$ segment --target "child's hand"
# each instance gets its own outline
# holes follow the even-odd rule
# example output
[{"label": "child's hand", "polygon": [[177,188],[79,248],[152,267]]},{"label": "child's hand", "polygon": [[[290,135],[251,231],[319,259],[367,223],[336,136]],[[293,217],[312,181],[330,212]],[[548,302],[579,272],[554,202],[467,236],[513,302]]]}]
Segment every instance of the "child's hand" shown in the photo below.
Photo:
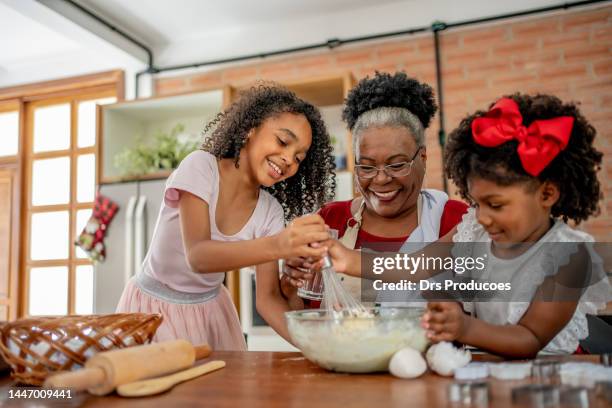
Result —
[{"label": "child's hand", "polygon": [[328,248],[328,253],[333,263],[334,267],[337,272],[360,278],[362,277],[361,268],[361,251],[352,249],[345,247],[339,240],[331,240],[324,243]]},{"label": "child's hand", "polygon": [[[361,277],[361,260],[359,251],[347,248],[338,240],[330,239],[324,242],[313,244],[314,247],[326,247],[328,251],[328,254],[332,261],[336,272],[358,277]],[[323,265],[323,260],[320,260],[312,265],[312,270],[319,271]]]},{"label": "child's hand", "polygon": [[309,244],[329,240],[328,228],[323,219],[318,214],[300,217],[295,219],[282,231],[276,235],[277,246],[279,253],[279,258],[292,258],[305,257],[303,258],[311,257],[317,260],[326,254],[327,249],[323,246],[313,247]]},{"label": "child's hand", "polygon": [[469,321],[469,317],[465,315],[460,304],[456,302],[429,302],[427,306],[427,310],[422,319],[422,327],[427,330],[427,338],[434,342],[458,340],[467,330]]}]

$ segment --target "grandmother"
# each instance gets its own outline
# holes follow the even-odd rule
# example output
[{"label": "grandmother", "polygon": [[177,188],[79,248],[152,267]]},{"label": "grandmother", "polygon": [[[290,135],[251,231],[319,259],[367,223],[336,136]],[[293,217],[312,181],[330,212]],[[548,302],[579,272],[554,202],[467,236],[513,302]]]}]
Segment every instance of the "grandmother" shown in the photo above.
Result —
[{"label": "grandmother", "polygon": [[[348,94],[343,112],[343,118],[352,134],[355,160],[354,173],[355,184],[359,195],[352,200],[332,202],[323,206],[319,212],[329,227],[336,230],[343,245],[352,249],[375,246],[390,251],[398,251],[409,246],[412,253],[418,246],[437,240],[459,223],[467,208],[465,203],[451,199],[442,191],[423,188],[427,156],[425,141],[425,129],[429,126],[437,108],[431,87],[412,78],[401,72],[393,74],[377,72],[374,77],[361,80]],[[302,286],[303,280],[313,278],[307,271],[312,265],[305,259],[286,260],[285,274],[281,276],[281,286],[286,296],[293,296],[296,287]],[[360,279],[341,274],[342,285],[355,297],[363,299]]]}]

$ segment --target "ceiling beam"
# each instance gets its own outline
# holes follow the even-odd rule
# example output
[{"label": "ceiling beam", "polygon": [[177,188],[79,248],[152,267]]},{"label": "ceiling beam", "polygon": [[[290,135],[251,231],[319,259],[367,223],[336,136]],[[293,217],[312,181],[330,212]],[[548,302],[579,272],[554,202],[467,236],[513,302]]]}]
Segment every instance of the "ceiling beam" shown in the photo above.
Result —
[{"label": "ceiling beam", "polygon": [[147,67],[148,55],[144,50],[103,24],[79,10],[68,2],[53,0],[0,0],[5,4],[18,12],[71,39],[76,39],[87,49],[96,50],[96,53],[101,53],[111,60],[116,61],[117,65],[138,66]]}]

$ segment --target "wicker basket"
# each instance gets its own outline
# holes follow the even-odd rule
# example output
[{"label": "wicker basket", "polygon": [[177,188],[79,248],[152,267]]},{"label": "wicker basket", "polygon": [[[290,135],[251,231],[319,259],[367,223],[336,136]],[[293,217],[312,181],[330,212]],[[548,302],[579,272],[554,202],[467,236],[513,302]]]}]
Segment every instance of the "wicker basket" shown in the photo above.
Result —
[{"label": "wicker basket", "polygon": [[12,368],[12,377],[18,382],[34,385],[42,385],[48,375],[55,371],[76,369],[82,367],[87,359],[96,353],[116,348],[122,348],[150,342],[162,319],[160,314],[127,313],[123,314],[53,317],[30,318],[4,324],[0,329],[0,352]]}]

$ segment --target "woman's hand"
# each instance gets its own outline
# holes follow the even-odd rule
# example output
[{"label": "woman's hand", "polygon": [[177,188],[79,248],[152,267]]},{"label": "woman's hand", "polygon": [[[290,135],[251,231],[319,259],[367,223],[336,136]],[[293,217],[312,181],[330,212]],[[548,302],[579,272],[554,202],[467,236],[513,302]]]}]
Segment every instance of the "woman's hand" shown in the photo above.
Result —
[{"label": "woman's hand", "polygon": [[461,340],[461,337],[465,334],[468,329],[470,317],[465,314],[460,304],[456,302],[429,302],[427,305],[427,310],[422,319],[421,325],[427,332],[427,338],[434,342]]},{"label": "woman's hand", "polygon": [[312,259],[308,258],[299,257],[301,258],[296,258],[288,259],[284,261],[283,273],[282,277],[286,282],[286,284],[295,288],[303,287],[303,281],[312,279],[314,277],[314,273],[309,269],[313,267]]},{"label": "woman's hand", "polygon": [[301,257],[306,258],[310,257],[319,260],[328,250],[323,246],[312,246],[309,244],[325,241],[329,239],[328,229],[322,217],[317,214],[295,218],[286,228],[276,235],[276,248],[278,248],[278,257],[288,259]]},{"label": "woman's hand", "polygon": [[293,310],[301,310],[305,308],[304,299],[300,298],[297,292],[297,287],[292,284],[290,280],[289,276],[283,273],[280,278],[280,288],[282,296],[286,299],[290,309]]}]

